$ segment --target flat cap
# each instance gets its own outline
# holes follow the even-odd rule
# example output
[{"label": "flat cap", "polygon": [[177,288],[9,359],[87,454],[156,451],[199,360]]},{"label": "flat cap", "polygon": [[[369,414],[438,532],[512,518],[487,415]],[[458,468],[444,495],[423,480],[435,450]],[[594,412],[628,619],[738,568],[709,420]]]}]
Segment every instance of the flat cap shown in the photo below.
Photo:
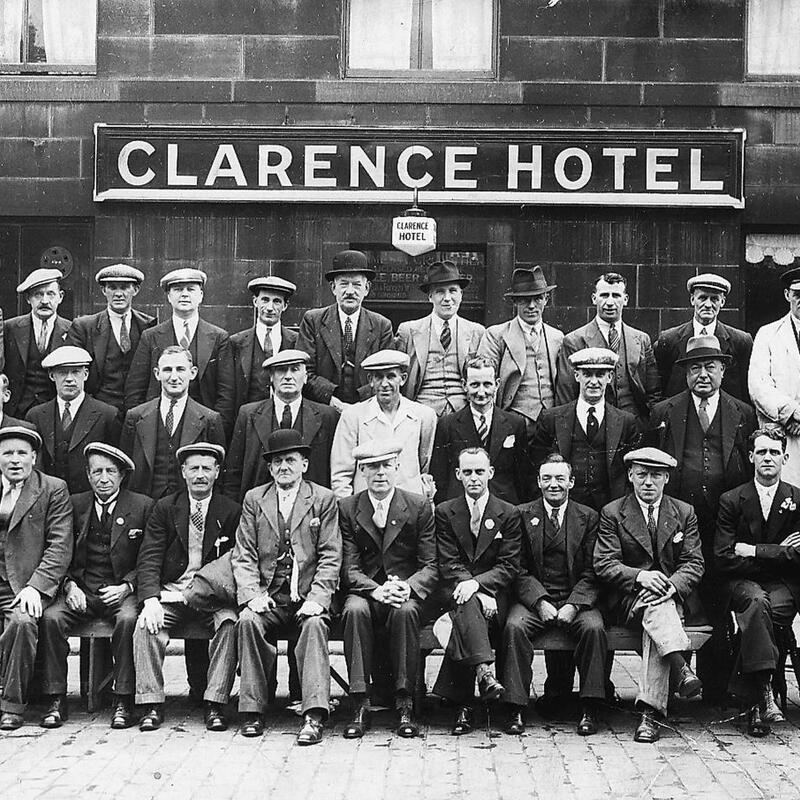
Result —
[{"label": "flat cap", "polygon": [[691,293],[694,289],[701,288],[723,293],[727,295],[731,289],[731,285],[729,281],[723,277],[712,273],[703,273],[687,279],[687,290]]},{"label": "flat cap", "polygon": [[282,350],[262,362],[262,367],[269,368],[280,366],[287,366],[291,364],[302,363],[306,364],[310,361],[310,357],[306,352],[295,349]]},{"label": "flat cap", "polygon": [[9,426],[7,427],[0,427],[0,441],[13,438],[21,439],[29,442],[32,446],[34,450],[40,450],[42,445],[42,441],[41,437],[37,431],[28,427],[18,426]]},{"label": "flat cap", "polygon": [[55,349],[41,360],[41,366],[46,369],[52,369],[57,367],[74,366],[88,366],[93,360],[91,354],[83,348],[71,345],[65,345]]},{"label": "flat cap", "polygon": [[785,287],[791,289],[797,288],[797,284],[800,284],[800,267],[795,267],[782,273],[780,278]]},{"label": "flat cap", "polygon": [[618,354],[608,348],[590,347],[577,351],[569,356],[570,364],[576,369],[614,369],[619,359]]},{"label": "flat cap", "polygon": [[267,438],[267,444],[263,457],[268,460],[274,456],[282,453],[293,452],[298,452],[307,457],[310,455],[310,448],[305,442],[300,432],[293,428],[276,430]]},{"label": "flat cap", "polygon": [[677,463],[676,459],[667,453],[655,447],[645,447],[630,451],[623,458],[625,464],[639,464],[645,466],[662,469],[667,469],[676,467]]},{"label": "flat cap", "polygon": [[131,470],[135,470],[135,465],[131,458],[121,450],[104,442],[91,442],[84,447],[83,453],[86,460],[91,454],[103,455],[115,461],[121,466],[126,469]]},{"label": "flat cap", "polygon": [[129,265],[123,263],[119,263],[104,267],[97,272],[95,276],[95,281],[99,284],[107,282],[129,282],[139,284],[143,282],[145,277],[142,271]]},{"label": "flat cap", "polygon": [[23,294],[36,287],[41,286],[56,281],[60,282],[63,278],[62,272],[56,269],[50,268],[39,268],[30,273],[17,287],[17,293]]},{"label": "flat cap", "polygon": [[355,250],[344,250],[336,254],[333,259],[331,269],[326,272],[324,276],[325,280],[330,281],[338,275],[342,274],[357,273],[364,274],[370,281],[374,279],[376,275],[375,270],[369,267],[366,254],[361,251]]},{"label": "flat cap", "polygon": [[395,439],[389,437],[369,440],[353,448],[352,454],[355,461],[360,464],[367,464],[385,460],[397,455],[403,450],[403,443]]},{"label": "flat cap", "polygon": [[160,285],[163,290],[168,290],[171,285],[178,284],[196,283],[205,286],[207,279],[207,274],[200,270],[192,268],[181,268],[169,272],[160,279]]},{"label": "flat cap", "polygon": [[383,370],[398,367],[402,369],[408,369],[410,362],[409,356],[404,352],[396,350],[386,349],[375,353],[362,360],[361,367],[366,370]]},{"label": "flat cap", "polygon": [[255,296],[260,290],[264,289],[279,292],[289,297],[296,291],[297,287],[294,283],[276,276],[266,276],[253,279],[248,282],[247,287]]},{"label": "flat cap", "polygon": [[675,360],[676,364],[709,359],[716,359],[725,362],[732,360],[732,356],[721,351],[719,339],[713,335],[691,337],[687,342],[685,355]]},{"label": "flat cap", "polygon": [[176,456],[180,464],[183,464],[189,456],[194,455],[210,456],[215,458],[220,464],[224,462],[226,452],[224,447],[217,444],[206,442],[196,442],[196,443],[185,445],[179,448],[176,452]]}]

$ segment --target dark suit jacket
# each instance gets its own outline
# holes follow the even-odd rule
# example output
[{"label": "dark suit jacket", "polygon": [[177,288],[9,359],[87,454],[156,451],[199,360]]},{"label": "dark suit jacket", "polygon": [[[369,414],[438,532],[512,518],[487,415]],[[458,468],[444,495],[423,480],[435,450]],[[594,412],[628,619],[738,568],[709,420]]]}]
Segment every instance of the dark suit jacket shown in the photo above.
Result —
[{"label": "dark suit jacket", "polygon": [[70,564],[73,550],[73,531],[72,508],[66,483],[60,479],[48,476],[34,469],[23,486],[9,522],[6,544],[6,564],[9,582],[15,594],[27,585],[36,589],[47,598],[54,598]]},{"label": "dark suit jacket", "polygon": [[[654,352],[664,397],[670,397],[687,389],[684,364],[675,364],[676,360],[685,355],[687,342],[694,334],[692,320],[661,332],[654,346]],[[714,333],[719,340],[722,352],[733,356],[733,360],[727,365],[721,388],[730,395],[749,404],[750,400],[747,382],[750,358],[753,345],[753,338],[749,333],[727,325],[718,320]]]},{"label": "dark suit jacket", "polygon": [[35,430],[36,426],[25,420],[15,418],[3,412],[2,421],[0,421],[0,428],[13,427],[23,427],[28,429]]},{"label": "dark suit jacket", "polygon": [[689,504],[666,495],[662,497],[658,518],[655,554],[644,516],[633,492],[615,500],[602,508],[594,555],[594,569],[605,595],[604,603],[613,621],[626,623],[640,587],[634,581],[640,571],[658,568],[667,576],[676,588],[676,600],[685,603],[698,584],[704,573],[704,564],[695,513]]},{"label": "dark suit jacket", "polygon": [[[151,498],[125,489],[121,489],[115,505],[112,521],[110,559],[115,580],[119,583],[127,582],[136,585],[136,562],[143,536],[154,502]],[[73,557],[68,576],[85,590],[84,577],[87,553],[87,538],[94,508],[94,491],[88,491],[72,496],[74,534],[75,538]]]},{"label": "dark suit jacket", "polygon": [[[231,335],[230,342],[234,362],[236,391],[235,407],[238,409],[247,402],[251,383],[262,369],[261,364],[253,363],[253,352],[255,340],[255,326]],[[295,348],[298,333],[281,324],[281,351]]]},{"label": "dark suit jacket", "polygon": [[374,510],[367,490],[339,501],[339,523],[343,544],[343,563],[341,580],[343,588],[350,593],[368,595],[383,582],[375,577],[393,575],[409,583],[414,596],[423,602],[433,592],[438,580],[435,528],[430,502],[421,496],[397,488],[388,509],[385,531],[382,535],[372,520]]},{"label": "dark suit jacket", "polygon": [[[308,372],[309,378],[303,394],[320,403],[328,404],[341,380],[342,357],[342,334],[336,303],[324,308],[311,309],[305,313],[300,325],[296,347],[311,356]],[[368,375],[360,366],[363,359],[373,353],[392,346],[393,339],[391,322],[385,317],[362,306],[354,342],[355,352],[354,363],[357,367],[356,380],[360,399],[366,399],[370,394]]]},{"label": "dark suit jacket", "polygon": [[[587,506],[568,500],[562,525],[566,535],[567,557],[566,561],[568,582],[572,589],[566,602],[582,608],[590,608],[596,604],[599,594],[599,587],[593,568],[593,553],[599,517],[595,511]],[[521,569],[514,585],[516,598],[531,611],[542,598],[550,599],[542,581],[545,511],[543,500],[541,498],[518,507],[523,525]]]},{"label": "dark suit jacket", "polygon": [[[514,505],[532,497],[533,477],[532,465],[527,450],[526,421],[519,415],[504,411],[495,405],[488,440],[488,450],[495,473],[489,484],[489,491],[499,498]],[[471,410],[469,405],[457,412],[442,416],[437,424],[430,470],[437,487],[435,502],[441,502],[463,494],[463,486],[455,475],[458,455],[463,448],[481,446]]]},{"label": "dark suit jacket", "polygon": [[[201,404],[221,414],[227,436],[233,428],[235,399],[235,384],[233,358],[227,332],[220,328],[200,319],[196,331],[198,373],[196,379]],[[161,388],[153,372],[162,351],[168,347],[177,345],[171,316],[164,322],[143,332],[131,365],[126,384],[126,408],[130,409],[160,395]]]},{"label": "dark suit jacket", "polygon": [[[91,442],[103,442],[115,446],[119,443],[121,427],[117,409],[86,394],[71,427],[69,449],[67,483],[71,494],[88,491],[90,487],[86,471],[86,462],[83,452],[84,447]],[[55,417],[58,412],[57,400],[53,399],[43,404],[34,407],[27,413],[27,421],[35,426],[42,438],[43,445],[39,458],[39,467],[48,474],[52,474],[55,467]]]},{"label": "dark suit jacket", "polygon": [[[155,456],[160,397],[134,407],[126,413],[120,440],[120,447],[134,462],[135,468],[129,479],[128,488],[133,491],[148,495],[152,492],[152,481]],[[188,397],[183,419],[180,446],[197,442],[209,442],[221,445],[226,444],[222,419],[217,412],[203,406]]]},{"label": "dark suit jacket", "polygon": [[[137,593],[140,603],[151,597],[158,597],[164,584],[177,580],[185,571],[188,565],[188,545],[190,504],[188,492],[183,491],[165,497],[155,503],[147,524],[137,560]],[[233,547],[237,527],[241,510],[240,506],[214,491],[206,516],[202,549],[202,565],[218,558]]]},{"label": "dark suit jacket", "polygon": [[[4,321],[4,339],[5,371],[11,392],[11,397],[4,410],[13,416],[19,411],[24,414],[29,408],[20,409],[19,404],[24,392],[29,344],[34,332],[30,313]],[[70,321],[57,315],[47,351],[47,354],[63,344],[70,326]],[[41,398],[40,403],[55,397],[55,385],[50,381],[47,395]]]},{"label": "dark suit jacket", "polygon": [[[241,503],[246,492],[254,487],[272,480],[267,464],[263,457],[269,436],[273,431],[274,402],[269,400],[245,404],[239,411],[227,456],[223,489],[226,495]],[[334,433],[339,419],[339,413],[330,407],[302,398],[300,412],[304,440],[311,448],[308,469],[304,477],[307,481],[329,488],[331,483],[330,456]]]}]

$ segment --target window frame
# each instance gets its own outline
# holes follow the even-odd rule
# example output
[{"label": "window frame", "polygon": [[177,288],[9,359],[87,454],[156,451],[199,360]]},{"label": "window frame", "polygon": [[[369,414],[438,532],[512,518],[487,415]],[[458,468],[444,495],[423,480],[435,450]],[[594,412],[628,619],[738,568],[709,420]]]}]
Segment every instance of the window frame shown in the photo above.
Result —
[{"label": "window frame", "polygon": [[751,71],[750,60],[750,33],[752,0],[746,0],[744,18],[744,36],[743,40],[744,56],[744,81],[767,82],[781,82],[792,83],[800,81],[800,63],[798,66],[798,71],[794,73],[783,73],[757,72]]}]

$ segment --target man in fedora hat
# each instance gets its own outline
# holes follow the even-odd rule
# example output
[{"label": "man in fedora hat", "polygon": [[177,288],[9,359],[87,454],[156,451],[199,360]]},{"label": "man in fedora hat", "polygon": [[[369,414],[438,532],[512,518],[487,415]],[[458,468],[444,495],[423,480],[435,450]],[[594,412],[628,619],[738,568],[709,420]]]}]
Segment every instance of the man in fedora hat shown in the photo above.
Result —
[{"label": "man in fedora hat", "polygon": [[753,343],[752,335],[719,321],[719,315],[731,290],[731,283],[722,276],[711,273],[702,273],[688,279],[686,286],[694,313],[690,321],[663,331],[659,335],[653,349],[661,381],[662,390],[665,397],[670,397],[685,391],[685,377],[683,367],[677,360],[686,352],[686,346],[690,338],[709,335],[717,337],[721,352],[732,357],[727,363],[721,389],[739,400],[749,403],[750,398],[747,386],[747,377]]},{"label": "man in fedora hat", "polygon": [[70,321],[59,316],[57,311],[65,295],[61,287],[62,273],[57,269],[41,268],[32,272],[17,288],[17,293],[24,296],[31,309],[30,314],[14,317],[4,321],[4,337],[5,372],[13,390],[6,411],[13,416],[23,417],[32,406],[48,401],[55,396],[55,387],[41,363],[43,358],[52,351],[63,344],[70,326]]},{"label": "man in fedora hat", "polygon": [[231,561],[240,611],[236,629],[241,675],[239,702],[242,736],[259,737],[264,731],[262,715],[268,701],[268,678],[274,671],[277,652],[273,637],[277,630],[296,633],[295,653],[301,681],[303,723],[297,738],[298,745],[312,745],[321,742],[323,725],[329,711],[330,683],[328,642],[331,601],[339,579],[342,562],[342,546],[335,498],[331,491],[304,480],[310,452],[298,430],[281,428],[269,436],[265,456],[269,462],[273,482],[253,488],[245,496]]},{"label": "man in fedora hat", "polygon": [[82,448],[91,490],[72,495],[74,540],[74,552],[62,593],[44,612],[40,625],[40,650],[43,655],[43,691],[52,698],[41,725],[50,728],[58,727],[66,720],[67,658],[69,653],[68,628],[76,623],[96,619],[110,619],[114,626],[112,640],[114,704],[111,721],[111,728],[122,729],[134,724],[133,699],[135,688],[133,649],[133,634],[138,614],[136,590],[136,563],[145,528],[153,505],[152,498],[126,490],[123,485],[134,466],[130,458],[119,449],[103,442],[93,442]]},{"label": "man in fedora hat", "polygon": [[353,404],[369,396],[370,388],[368,377],[362,369],[364,359],[376,352],[392,345],[392,325],[386,317],[362,307],[376,273],[368,264],[367,256],[363,252],[355,250],[344,250],[334,256],[331,269],[324,273],[336,301],[331,306],[307,310],[301,322],[296,346],[310,355],[309,378],[306,393],[309,398],[320,403],[329,404],[341,412],[345,404]]},{"label": "man in fedora hat", "polygon": [[720,341],[712,335],[689,338],[685,355],[675,361],[676,368],[684,372],[688,389],[656,404],[651,416],[649,437],[654,444],[674,457],[677,463],[667,488],[669,494],[692,505],[696,514],[706,570],[699,587],[701,601],[709,621],[714,627],[713,639],[697,653],[698,674],[703,682],[704,700],[714,703],[723,700],[727,689],[727,673],[731,664],[727,641],[727,604],[720,602],[719,578],[714,567],[714,539],[720,495],[752,479],[752,468],[748,454],[748,440],[756,425],[755,413],[750,406],[723,391],[724,377],[733,357],[722,351]]},{"label": "man in fedora hat", "polygon": [[125,381],[142,332],[156,325],[156,318],[133,308],[133,302],[144,280],[144,272],[126,264],[120,263],[104,267],[96,273],[95,279],[106,301],[106,308],[101,312],[75,318],[67,334],[66,343],[83,348],[92,356],[86,387],[87,393],[99,400],[114,406],[122,414],[125,410]]},{"label": "man in fedora hat", "polygon": [[246,330],[231,335],[230,339],[236,374],[236,410],[245,404],[264,400],[269,396],[270,382],[269,374],[263,367],[264,362],[281,351],[295,348],[297,333],[284,326],[281,319],[297,286],[293,283],[277,276],[266,276],[252,279],[247,286],[252,294],[256,317],[255,324]]},{"label": "man in fedora hat", "polygon": [[400,323],[396,339],[396,349],[406,352],[410,356],[409,376],[403,388],[403,394],[410,399],[432,407],[439,417],[462,409],[467,402],[461,378],[463,366],[468,357],[476,353],[485,329],[481,324],[458,317],[464,290],[472,278],[461,274],[457,266],[450,260],[429,264],[425,280],[420,285],[421,291],[427,294],[432,306],[432,313],[424,318]]},{"label": "man in fedora hat", "polygon": [[171,318],[143,332],[131,364],[125,387],[126,408],[130,409],[158,396],[160,391],[156,370],[160,354],[168,347],[180,346],[189,351],[196,369],[189,386],[189,396],[200,404],[213,409],[222,416],[226,437],[229,437],[233,427],[235,407],[235,383],[233,358],[228,333],[224,330],[203,320],[198,313],[204,297],[204,288],[207,281],[207,274],[199,269],[183,268],[169,272],[161,278],[160,283],[171,309]]},{"label": "man in fedora hat", "polygon": [[557,357],[564,337],[561,331],[543,322],[543,312],[556,285],[548,284],[541,267],[537,265],[530,269],[515,269],[512,275],[511,289],[503,296],[514,305],[516,316],[508,322],[488,327],[479,346],[479,355],[489,358],[498,365],[498,404],[501,409],[515,412],[524,417],[530,434],[542,410],[554,405]]}]

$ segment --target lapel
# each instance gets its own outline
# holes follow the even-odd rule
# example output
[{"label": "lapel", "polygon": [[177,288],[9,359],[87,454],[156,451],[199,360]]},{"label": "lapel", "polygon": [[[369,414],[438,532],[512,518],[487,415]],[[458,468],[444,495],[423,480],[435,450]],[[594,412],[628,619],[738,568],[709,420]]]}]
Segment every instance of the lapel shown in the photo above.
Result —
[{"label": "lapel", "polygon": [[[265,449],[267,445],[267,441],[272,431],[272,418],[274,411],[273,401],[270,399],[262,402],[254,416],[253,421],[254,428],[263,447]],[[305,405],[301,403],[301,410]],[[303,421],[305,426],[305,418]]]},{"label": "lapel", "polygon": [[763,520],[760,503],[753,479],[740,488],[740,500],[742,512],[741,515],[747,522],[752,536],[755,542],[762,542],[764,537],[763,526]]},{"label": "lapel", "polygon": [[545,511],[543,502],[540,497],[533,504],[531,510],[531,516],[525,522],[525,528],[529,533],[529,541],[533,562],[537,567],[542,564],[543,556],[544,524]]},{"label": "lapel", "polygon": [[[453,415],[453,427],[454,437],[470,444],[478,442],[477,432],[472,415],[470,406],[466,405],[465,407]],[[489,433],[490,445],[494,428],[498,410],[497,406],[495,406],[491,428]]]},{"label": "lapel", "polygon": [[764,540],[768,543],[776,543],[779,534],[785,518],[785,511],[781,511],[781,506],[784,501],[791,496],[789,486],[785,482],[780,481],[774,497],[767,522]]},{"label": "lapel", "polygon": [[[94,510],[94,501],[95,497],[93,492],[89,492],[89,501],[86,510],[79,515],[78,528],[75,533],[75,551],[77,552],[78,548],[82,546],[85,541],[88,534],[92,514]],[[114,543],[113,534],[112,530],[112,548]],[[117,505],[119,508],[119,499]],[[123,494],[121,490],[120,495]]]},{"label": "lapel", "polygon": [[[374,510],[366,489],[360,493],[356,509],[356,523],[365,530],[373,541],[379,551],[382,549],[381,535],[372,518]],[[387,526],[388,524],[388,515],[387,517]]]},{"label": "lapel", "polygon": [[149,407],[144,410],[136,422],[136,432],[139,439],[142,451],[151,470],[153,469],[156,445],[158,418],[160,397],[150,401]]},{"label": "lapel", "polygon": [[313,495],[311,487],[306,481],[302,481],[295,500],[291,515],[290,530],[290,534],[293,540],[295,532],[305,518],[312,506],[313,502]]},{"label": "lapel", "polygon": [[[674,452],[677,458],[681,459],[684,453],[685,437],[688,423],[689,403],[692,402],[689,389],[676,396],[670,406],[668,413],[670,428],[670,432],[673,438],[674,448]],[[724,465],[727,460],[723,460]]]},{"label": "lapel", "polygon": [[256,339],[255,334],[255,327],[245,330],[241,340],[240,352],[244,355],[240,359],[240,364],[246,380],[249,380],[250,377]]},{"label": "lapel", "polygon": [[612,406],[605,400],[606,447],[606,456],[607,466],[610,476],[612,473],[612,465],[616,455],[622,436],[622,415]]},{"label": "lapel", "polygon": [[466,556],[472,561],[475,555],[475,541],[471,533],[470,528],[469,512],[465,496],[461,495],[449,508],[449,512],[451,516],[451,527],[456,537],[459,541]]},{"label": "lapel", "polygon": [[798,344],[795,338],[793,325],[789,314],[784,317],[780,326],[776,333],[776,339],[779,339],[785,351],[786,359],[785,369],[792,371],[797,369],[797,364],[800,359],[800,352],[798,349]]},{"label": "lapel", "polygon": [[289,328],[280,323],[281,341],[279,351],[281,351],[289,349],[293,349],[290,340],[290,334],[292,333]]},{"label": "lapel", "polygon": [[186,554],[189,552],[188,543],[189,511],[189,497],[187,492],[181,492],[172,508],[173,520],[178,538]]},{"label": "lapel", "polygon": [[677,344],[678,352],[677,357],[683,356],[686,351],[686,346],[689,340],[694,335],[694,331],[691,319],[689,322],[681,326],[678,331]]},{"label": "lapel", "polygon": [[633,537],[652,558],[653,556],[653,547],[644,517],[634,494],[631,491],[626,497],[620,509],[621,523],[622,527]]},{"label": "lapel", "polygon": [[94,346],[94,367],[101,367],[105,362],[105,356],[109,341],[109,336],[113,336],[113,332],[111,327],[107,309],[98,315],[95,327]]},{"label": "lapel", "polygon": [[508,350],[517,366],[520,373],[524,373],[526,362],[526,346],[524,336],[517,317],[515,317],[509,324],[505,339]]},{"label": "lapel", "polygon": [[16,503],[11,517],[9,521],[8,530],[9,533],[21,522],[35,503],[41,494],[42,488],[42,480],[40,474],[35,469],[24,483]]},{"label": "lapel", "polygon": [[371,313],[366,309],[362,307],[355,336],[355,357],[354,364],[359,365],[370,354],[372,347],[374,335],[373,326],[373,319]]},{"label": "lapel", "polygon": [[[479,533],[475,547],[474,561],[476,560],[486,551],[497,534],[501,533],[502,523],[502,515],[497,506],[496,498],[490,494],[481,522]],[[469,524],[466,529],[469,531]],[[491,526],[487,525],[491,521]]]},{"label": "lapel", "polygon": [[33,335],[33,327],[31,315],[27,314],[18,323],[16,329],[16,333],[13,337],[14,342],[17,347],[22,363],[27,367],[28,352],[31,338]]},{"label": "lapel", "polygon": [[736,437],[736,434],[741,417],[741,413],[725,392],[720,391],[720,397],[718,407],[718,413],[720,414],[722,447],[722,463],[724,468],[728,463],[732,453]]},{"label": "lapel", "polygon": [[414,348],[419,366],[420,381],[425,372],[429,350],[429,345],[432,326],[432,321],[430,315],[418,321],[412,332],[412,339]]},{"label": "lapel", "polygon": [[575,557],[582,543],[583,533],[583,529],[581,517],[575,506],[574,502],[568,500],[562,524],[566,535],[567,563],[569,576],[574,575],[574,565]]},{"label": "lapel", "polygon": [[[600,330],[596,317],[586,326],[585,333],[585,347],[598,347],[608,349],[609,345]],[[623,335],[625,333],[623,325]]]},{"label": "lapel", "polygon": [[657,526],[656,535],[658,553],[660,554],[671,540],[680,527],[680,522],[677,516],[675,507],[671,499],[668,495],[663,495],[659,511],[659,517]]},{"label": "lapel", "polygon": [[51,458],[54,458],[55,452],[55,416],[58,412],[57,400],[53,399],[42,406],[42,415],[40,423],[40,432],[44,446]]},{"label": "lapel", "polygon": [[300,410],[303,432],[303,438],[306,443],[310,445],[314,440],[322,424],[321,416],[317,410],[310,407],[307,402],[301,400]]},{"label": "lapel", "polygon": [[626,362],[629,375],[633,376],[635,373],[635,368],[640,360],[640,343],[638,338],[634,336],[632,329],[628,325],[622,322],[622,331],[625,350]]},{"label": "lapel", "polygon": [[321,325],[321,336],[331,356],[335,368],[339,373],[342,363],[342,335],[338,317],[337,307],[335,303],[334,305],[327,307],[322,316]]},{"label": "lapel", "polygon": [[203,562],[205,562],[212,548],[219,537],[222,529],[219,497],[216,493],[212,493],[206,517],[204,531],[202,550],[203,554]]},{"label": "lapel", "polygon": [[549,362],[551,380],[551,384],[555,384],[557,369],[557,355],[560,348],[554,340],[554,335],[555,331],[551,329],[547,324],[543,323],[542,326],[547,355]]},{"label": "lapel", "polygon": [[[111,522],[111,542],[110,547],[112,551],[115,548],[120,540],[123,530],[127,528],[127,518],[130,512],[125,491],[121,490],[118,496]],[[92,494],[86,521],[84,528],[88,532],[88,523],[94,508],[94,495]]]},{"label": "lapel", "polygon": [[571,453],[572,445],[572,432],[577,421],[576,406],[577,408],[577,401],[571,401],[566,408],[562,409],[559,413],[554,414],[556,439],[558,444],[558,451],[563,454]]},{"label": "lapel", "polygon": [[458,316],[457,321],[457,354],[459,366],[461,365],[471,351],[472,337],[472,328],[470,322]]},{"label": "lapel", "polygon": [[185,408],[181,432],[180,446],[193,443],[199,440],[205,419],[205,415],[200,409],[198,404],[190,398],[187,398],[187,403]]},{"label": "lapel", "polygon": [[90,432],[96,421],[100,415],[100,408],[96,406],[93,400],[89,395],[85,395],[84,400],[78,412],[78,416],[72,426],[72,430],[70,439],[69,450],[74,450]]},{"label": "lapel", "polygon": [[408,508],[406,500],[397,489],[395,492],[387,512],[387,518],[383,542],[383,551],[387,551],[399,534],[403,527],[408,517]]},{"label": "lapel", "polygon": [[715,334],[719,341],[723,352],[729,352],[729,347],[723,347],[722,344],[728,345],[730,338],[729,330],[725,324],[718,319],[717,320],[715,330]]},{"label": "lapel", "polygon": [[[488,440],[490,460],[495,463],[506,437],[512,433],[510,422],[505,417],[501,417],[500,410],[496,405],[493,410],[491,427],[490,427]],[[466,406],[472,427],[474,430],[474,420],[469,406]],[[475,434],[477,437],[477,430]]]},{"label": "lapel", "polygon": [[210,325],[201,318],[198,322],[196,333],[197,345],[197,364],[198,370],[197,381],[201,381],[204,375],[212,354],[215,338],[215,334]]},{"label": "lapel", "polygon": [[277,493],[274,482],[269,484],[259,501],[259,505],[267,521],[273,532],[273,536],[277,539],[278,535],[277,516],[278,512],[277,499]]}]

